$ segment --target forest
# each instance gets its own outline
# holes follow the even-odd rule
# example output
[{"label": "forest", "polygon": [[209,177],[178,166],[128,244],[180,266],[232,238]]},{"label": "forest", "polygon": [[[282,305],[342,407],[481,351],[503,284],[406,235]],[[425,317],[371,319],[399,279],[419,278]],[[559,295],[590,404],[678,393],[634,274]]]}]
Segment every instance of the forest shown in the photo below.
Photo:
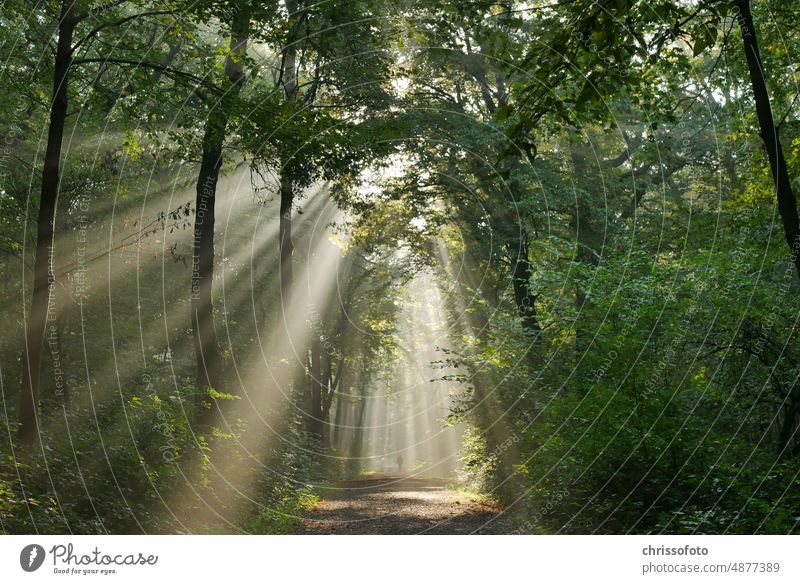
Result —
[{"label": "forest", "polygon": [[800,0],[3,0],[0,15],[0,398],[0,532],[7,534],[279,534],[300,533],[707,534],[795,534],[800,532],[800,311],[800,219],[795,192],[800,183]]}]

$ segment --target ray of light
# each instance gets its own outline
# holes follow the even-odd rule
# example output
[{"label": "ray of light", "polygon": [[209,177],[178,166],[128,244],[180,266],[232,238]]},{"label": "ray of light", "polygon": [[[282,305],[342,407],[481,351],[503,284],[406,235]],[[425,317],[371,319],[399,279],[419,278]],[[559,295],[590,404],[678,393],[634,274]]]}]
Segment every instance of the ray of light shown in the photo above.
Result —
[{"label": "ray of light", "polygon": [[459,468],[457,458],[463,432],[463,427],[446,425],[446,419],[451,406],[450,385],[440,379],[445,373],[452,373],[433,364],[441,358],[440,349],[449,347],[447,320],[440,291],[431,274],[423,274],[414,278],[408,286],[409,300],[405,303],[398,317],[398,331],[404,355],[394,368],[391,380],[386,387],[375,385],[370,391],[367,424],[364,430],[364,441],[368,447],[362,462],[365,469],[371,472],[437,477],[452,477]]}]

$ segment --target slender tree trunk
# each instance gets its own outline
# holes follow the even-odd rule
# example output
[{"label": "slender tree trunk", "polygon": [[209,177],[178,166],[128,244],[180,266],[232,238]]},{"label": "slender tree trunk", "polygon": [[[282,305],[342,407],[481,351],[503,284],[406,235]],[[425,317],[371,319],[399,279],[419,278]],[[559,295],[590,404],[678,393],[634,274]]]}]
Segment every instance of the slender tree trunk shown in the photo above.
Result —
[{"label": "slender tree trunk", "polygon": [[342,452],[342,426],[345,422],[345,408],[348,408],[350,403],[350,397],[348,389],[346,385],[345,370],[345,360],[343,356],[339,359],[339,368],[332,398],[336,400],[336,410],[332,433],[332,445],[338,452]]},{"label": "slender tree trunk", "polygon": [[329,356],[326,378],[327,382],[325,386],[327,389],[323,403],[323,421],[329,424],[329,415],[335,396],[339,389],[344,365],[344,361],[343,357],[339,357],[337,365],[336,375],[334,377],[333,366],[333,358]]},{"label": "slender tree trunk", "polygon": [[520,321],[525,332],[531,334],[537,333],[540,329],[535,304],[535,296],[530,289],[530,282],[532,275],[532,268],[528,256],[528,246],[523,235],[520,239],[520,248],[515,250],[514,267],[512,276],[514,296]]},{"label": "slender tree trunk", "polygon": [[73,2],[64,0],[61,7],[54,71],[53,99],[50,112],[47,147],[45,152],[37,226],[37,240],[34,267],[34,278],[30,313],[26,326],[25,345],[22,357],[22,382],[18,415],[18,438],[21,444],[35,444],[39,434],[37,413],[38,393],[44,337],[52,282],[54,278],[53,269],[53,245],[54,223],[60,183],[60,162],[65,123],[67,115],[69,75],[72,56],[72,39],[76,21],[72,12]]},{"label": "slender tree trunk", "polygon": [[324,390],[322,409],[323,437],[323,443],[327,446],[332,445],[334,431],[332,427],[330,416],[331,409],[339,391],[341,384],[344,367],[344,359],[341,355],[338,359],[337,370],[334,377],[333,364],[333,358],[329,355],[326,380],[323,386]]},{"label": "slender tree trunk", "polygon": [[337,451],[341,451],[341,433],[344,416],[344,408],[348,406],[349,400],[349,394],[347,394],[342,375],[343,371],[340,375],[339,383],[341,388],[335,397],[336,401],[336,410],[335,414],[332,441],[332,445]]},{"label": "slender tree trunk", "polygon": [[[512,272],[512,286],[517,311],[523,330],[528,334],[532,335],[540,331],[535,303],[536,295],[531,291],[530,283],[532,272],[532,266],[528,257],[529,247],[528,235],[521,223],[521,219],[515,211],[501,209],[497,211],[490,210],[493,220],[503,228],[506,253],[513,265]],[[478,176],[489,198],[500,201],[505,197],[506,193],[493,188],[489,177],[480,168],[475,168],[476,176]],[[506,178],[506,188],[513,191],[520,188],[510,176]]]},{"label": "slender tree trunk", "polygon": [[[367,402],[366,392],[361,388],[359,394],[356,418],[354,422],[353,441],[350,450],[350,455],[354,460],[357,465],[361,465],[361,459],[363,451],[364,427]],[[359,375],[359,384],[363,382]]]},{"label": "slender tree trunk", "polygon": [[[781,411],[783,415],[783,419],[777,437],[776,451],[780,458],[787,458],[797,456],[800,451],[800,444],[797,440],[798,430],[798,421],[800,421],[800,392],[794,387],[787,389],[786,385],[773,378],[773,384],[776,395],[782,398],[782,404]],[[794,441],[794,447],[791,446]]]},{"label": "slender tree trunk", "polygon": [[221,390],[222,374],[222,362],[213,321],[212,287],[214,266],[214,247],[215,197],[222,153],[221,139],[217,137],[220,127],[217,120],[207,122],[200,173],[197,185],[196,210],[193,259],[191,317],[197,365],[197,385],[198,389],[209,388]]},{"label": "slender tree trunk", "polygon": [[316,440],[321,441],[323,432],[322,419],[323,412],[322,387],[321,347],[318,335],[315,334],[311,344],[310,355],[309,371],[311,379],[311,392],[309,426],[309,430],[311,434]]},{"label": "slender tree trunk", "polygon": [[286,309],[290,300],[293,281],[292,259],[294,247],[292,235],[293,180],[283,172],[280,183],[280,208],[279,231],[280,265],[280,277],[281,299],[282,306]]},{"label": "slender tree trunk", "polygon": [[[206,122],[201,163],[196,189],[196,210],[193,249],[191,320],[197,364],[197,385],[199,389],[212,388],[218,391],[222,389],[222,359],[215,330],[213,318],[212,287],[214,271],[214,235],[216,190],[222,161],[224,140],[228,123],[227,106],[238,96],[245,79],[243,57],[246,51],[249,34],[250,12],[245,8],[240,8],[234,15],[231,22],[230,55],[226,60],[225,73],[229,87],[227,93],[210,113]],[[212,422],[216,410],[208,399],[209,412],[204,421]]]},{"label": "slender tree trunk", "polygon": [[737,17],[742,34],[744,48],[751,81],[761,137],[767,154],[776,191],[778,211],[782,219],[786,240],[791,252],[791,258],[800,276],[800,219],[798,215],[795,195],[793,191],[778,131],[774,121],[754,24],[749,0],[735,0],[735,5],[738,9]]},{"label": "slender tree trunk", "polygon": [[[292,211],[294,195],[294,183],[288,171],[288,161],[284,161],[281,169],[280,190],[279,244],[280,250],[281,300],[284,308],[288,306],[293,282],[292,257],[294,249],[292,238]],[[282,83],[286,100],[290,102],[295,100],[297,96],[297,49],[295,41],[297,36],[296,23],[298,9],[296,0],[287,0],[286,5],[289,15],[289,31],[283,53]]]},{"label": "slender tree trunk", "polygon": [[323,425],[325,426],[329,425],[329,421],[328,417],[332,400],[334,389],[332,357],[328,354],[327,359],[327,366],[323,375],[322,386],[322,392],[321,409]]}]

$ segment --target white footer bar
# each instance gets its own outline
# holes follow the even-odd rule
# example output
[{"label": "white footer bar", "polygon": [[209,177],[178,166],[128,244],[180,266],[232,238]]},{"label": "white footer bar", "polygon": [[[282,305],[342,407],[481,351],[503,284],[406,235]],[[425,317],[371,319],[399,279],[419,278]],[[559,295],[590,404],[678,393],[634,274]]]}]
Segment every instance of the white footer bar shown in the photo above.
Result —
[{"label": "white footer bar", "polygon": [[685,582],[800,582],[800,538],[779,536],[335,536],[1,536],[0,541],[0,582],[81,582],[198,584],[208,582],[223,584],[245,582],[291,582],[329,584],[375,584],[385,582],[487,584],[506,582]]}]

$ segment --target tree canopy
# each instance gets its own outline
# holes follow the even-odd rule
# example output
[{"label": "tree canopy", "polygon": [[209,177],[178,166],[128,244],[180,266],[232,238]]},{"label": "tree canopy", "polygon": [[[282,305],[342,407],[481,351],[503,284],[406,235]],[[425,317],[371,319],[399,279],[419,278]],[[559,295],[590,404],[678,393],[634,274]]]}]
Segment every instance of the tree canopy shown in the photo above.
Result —
[{"label": "tree canopy", "polygon": [[491,501],[502,519],[497,530],[524,533],[797,533],[800,464],[800,359],[795,302],[800,292],[800,223],[795,192],[800,172],[799,1],[735,0],[391,0],[242,2],[238,0],[8,0],[0,17],[0,256],[4,334],[0,340],[0,445],[0,529],[7,533],[281,533],[341,481],[391,477],[446,479]]}]

